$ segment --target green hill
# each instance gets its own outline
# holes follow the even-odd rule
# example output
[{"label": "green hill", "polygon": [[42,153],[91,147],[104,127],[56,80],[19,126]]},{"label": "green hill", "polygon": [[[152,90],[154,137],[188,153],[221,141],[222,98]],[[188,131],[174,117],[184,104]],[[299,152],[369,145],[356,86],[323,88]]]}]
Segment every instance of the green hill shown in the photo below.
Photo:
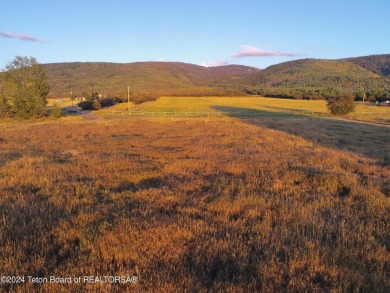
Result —
[{"label": "green hill", "polygon": [[361,57],[349,58],[343,60],[345,60],[351,62],[375,73],[384,76],[390,76],[390,54],[384,54],[382,55],[373,55]]},{"label": "green hill", "polygon": [[390,89],[390,80],[351,62],[344,60],[301,59],[271,66],[258,73],[253,77],[252,86],[247,92],[273,96],[319,99],[334,95],[340,93],[354,95],[361,95],[365,92],[371,92],[371,96],[378,95],[386,95]]},{"label": "green hill", "polygon": [[147,93],[171,95],[180,94],[218,94],[232,92],[242,91],[242,84],[245,84],[245,80],[259,70],[255,68],[245,66],[235,65],[208,68],[191,64],[172,62],[145,62],[125,64],[107,63],[80,63],[66,63],[44,64],[52,90],[52,94],[56,96],[67,95],[72,91],[78,94],[96,92],[107,94],[123,96],[128,86],[130,86],[132,92],[139,93]]},{"label": "green hill", "polygon": [[271,66],[262,71],[258,74],[259,82],[266,85],[281,86],[289,86],[293,87],[298,86],[313,86],[311,87],[321,86],[325,83],[334,86],[342,83],[344,86],[352,83],[361,82],[367,79],[378,79],[380,76],[361,67],[346,61],[332,60],[304,59],[287,62]]}]

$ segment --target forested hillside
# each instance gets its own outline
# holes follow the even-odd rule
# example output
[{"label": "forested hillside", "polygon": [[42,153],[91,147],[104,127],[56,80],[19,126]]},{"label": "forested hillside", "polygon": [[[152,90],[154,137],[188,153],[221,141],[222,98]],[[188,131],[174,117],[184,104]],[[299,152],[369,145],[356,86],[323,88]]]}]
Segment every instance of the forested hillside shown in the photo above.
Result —
[{"label": "forested hillside", "polygon": [[369,70],[377,74],[384,76],[389,76],[390,74],[390,54],[385,54],[381,55],[373,55],[360,57],[350,58],[344,59],[346,60]]},{"label": "forested hillside", "polygon": [[132,92],[139,93],[166,94],[166,95],[185,94],[189,95],[224,94],[242,92],[242,85],[246,83],[246,79],[260,70],[251,67],[236,65],[225,66],[208,68],[191,64],[171,62],[142,62],[138,63],[123,64],[107,63],[66,63],[46,64],[45,66],[52,89],[52,94],[58,96],[67,95],[72,91],[80,95],[84,93],[98,92],[107,95],[116,95],[123,96],[129,85]]},{"label": "forested hillside", "polygon": [[176,62],[143,62],[123,64],[98,62],[94,63],[56,63],[44,65],[51,88],[51,97],[69,96],[71,92],[77,96],[94,93],[98,93],[107,96],[115,96],[124,97],[129,86],[132,94],[139,95],[173,95],[195,96],[218,95],[225,96],[249,94],[300,99],[323,99],[341,94],[347,94],[361,100],[363,96],[370,100],[390,97],[390,54],[386,55],[376,55],[336,60],[304,59],[281,63],[262,70],[252,67],[237,65],[233,65],[214,67],[205,67],[192,64]]},{"label": "forested hillside", "polygon": [[247,92],[253,94],[297,98],[321,99],[340,94],[347,94],[360,98],[366,93],[366,96],[370,98],[388,96],[390,89],[390,80],[351,62],[343,60],[302,59],[283,63],[271,66],[256,74],[253,81],[252,86]]}]

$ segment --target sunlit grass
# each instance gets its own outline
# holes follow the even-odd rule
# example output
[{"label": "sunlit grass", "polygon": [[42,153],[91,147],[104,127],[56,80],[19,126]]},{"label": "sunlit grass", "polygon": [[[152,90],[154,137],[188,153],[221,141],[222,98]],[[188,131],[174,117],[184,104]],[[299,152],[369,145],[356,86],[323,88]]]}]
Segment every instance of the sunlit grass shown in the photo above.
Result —
[{"label": "sunlit grass", "polygon": [[55,102],[60,108],[64,108],[72,106],[72,104],[75,105],[77,105],[78,101],[76,100],[73,101],[69,98],[65,98],[61,99],[58,99],[60,100],[54,99],[48,99],[48,103],[47,105],[48,107],[52,107]]},{"label": "sunlit grass", "polygon": [[0,271],[2,275],[62,276],[103,275],[138,275],[139,281],[137,285],[83,284],[6,284],[0,289],[9,292],[89,292],[305,292],[385,292],[389,285],[389,216],[390,174],[389,163],[379,157],[367,157],[359,148],[348,150],[341,148],[345,134],[365,130],[372,149],[386,148],[384,127],[369,126],[323,119],[321,126],[331,131],[329,136],[318,137],[317,130],[306,134],[296,125],[296,133],[276,129],[294,125],[282,119],[265,122],[261,119],[245,120],[229,118],[209,120],[204,119],[156,120],[134,119],[47,123],[9,123],[0,125]]},{"label": "sunlit grass", "polygon": [[323,112],[327,112],[326,103],[325,101],[305,101],[297,100],[279,99],[259,97],[162,97],[154,102],[142,104],[134,108],[135,111],[176,112],[190,112],[217,111],[212,107],[221,106],[234,107],[239,108],[261,110],[273,112],[282,112],[289,109]]},{"label": "sunlit grass", "polygon": [[[258,115],[273,114],[289,114],[307,116],[311,116],[332,117],[328,110],[326,101],[322,100],[297,100],[259,97],[162,97],[156,101],[145,103],[134,107],[131,111],[146,112],[203,112],[229,114],[222,112],[231,111],[238,115],[240,114],[245,115],[253,113]],[[355,112],[344,117],[349,119],[373,122],[390,123],[390,107],[382,107],[372,106],[367,104],[364,106],[358,104]]]},{"label": "sunlit grass", "polygon": [[347,117],[352,119],[370,122],[380,122],[388,124],[390,124],[390,107],[388,106],[374,106],[367,103],[368,104],[364,105],[363,106],[361,102],[356,108],[354,112],[350,114],[347,115]]}]

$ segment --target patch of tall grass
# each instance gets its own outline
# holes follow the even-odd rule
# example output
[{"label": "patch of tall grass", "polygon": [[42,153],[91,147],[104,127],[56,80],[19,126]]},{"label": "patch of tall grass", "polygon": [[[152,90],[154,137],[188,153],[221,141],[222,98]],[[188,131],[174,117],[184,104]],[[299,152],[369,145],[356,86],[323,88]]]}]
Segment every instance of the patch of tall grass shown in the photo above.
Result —
[{"label": "patch of tall grass", "polygon": [[333,292],[386,292],[390,289],[389,234],[390,207],[388,179],[390,175],[389,166],[357,153],[324,146],[289,133],[232,119],[215,121],[188,120],[165,122],[129,119],[125,120],[60,123],[13,123],[0,125],[0,270],[2,275],[58,276],[133,275],[138,277],[138,284],[3,284],[1,290],[18,292],[35,291],[126,291],[199,292],[212,291],[235,292]]}]

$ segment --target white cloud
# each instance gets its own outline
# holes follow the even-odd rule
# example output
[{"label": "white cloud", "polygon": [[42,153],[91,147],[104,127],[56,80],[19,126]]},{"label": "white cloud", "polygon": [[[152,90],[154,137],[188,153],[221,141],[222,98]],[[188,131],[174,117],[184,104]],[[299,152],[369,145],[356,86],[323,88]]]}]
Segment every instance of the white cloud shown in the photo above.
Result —
[{"label": "white cloud", "polygon": [[30,35],[22,33],[12,33],[8,32],[0,31],[0,37],[15,39],[18,39],[24,41],[28,41],[44,43],[48,41],[46,40],[34,37]]},{"label": "white cloud", "polygon": [[231,56],[236,58],[249,57],[264,57],[279,56],[294,57],[304,55],[307,53],[301,53],[283,52],[267,50],[262,49],[249,45],[242,45],[240,51],[231,55]]},{"label": "white cloud", "polygon": [[226,61],[206,61],[208,62],[203,62],[201,65],[201,66],[206,67],[212,67],[225,66],[230,64]]}]

